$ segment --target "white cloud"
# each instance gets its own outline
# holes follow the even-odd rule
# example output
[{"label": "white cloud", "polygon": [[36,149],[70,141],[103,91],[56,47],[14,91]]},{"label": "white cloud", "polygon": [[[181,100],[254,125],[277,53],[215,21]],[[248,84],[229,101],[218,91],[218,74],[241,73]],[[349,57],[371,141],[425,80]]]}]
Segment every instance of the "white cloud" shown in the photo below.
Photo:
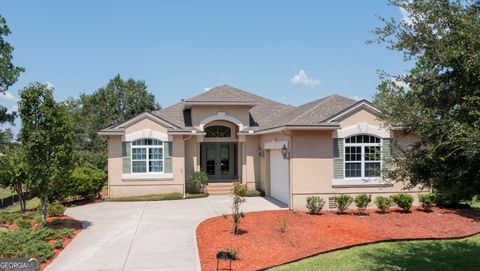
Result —
[{"label": "white cloud", "polygon": [[405,9],[403,7],[399,7],[400,12],[402,15],[402,21],[406,23],[407,24],[412,24],[412,19],[409,12]]},{"label": "white cloud", "polygon": [[15,104],[14,103],[10,109],[10,112],[18,112],[18,104],[16,103]]},{"label": "white cloud", "polygon": [[54,89],[55,85],[54,87],[54,84],[48,81],[47,81],[43,83],[47,85],[47,89]]},{"label": "white cloud", "polygon": [[358,101],[362,99],[362,98],[356,95],[352,96],[350,98]]},{"label": "white cloud", "polygon": [[9,101],[14,101],[14,102],[18,100],[18,98],[16,97],[8,91],[4,92],[6,93],[0,93],[0,99],[3,99]]},{"label": "white cloud", "polygon": [[292,84],[297,85],[302,85],[304,86],[313,88],[319,85],[320,83],[320,81],[318,79],[312,78],[308,76],[307,75],[303,69],[301,69],[291,80]]},{"label": "white cloud", "polygon": [[206,92],[210,90],[211,88],[206,87],[206,89],[205,87],[203,91]]}]

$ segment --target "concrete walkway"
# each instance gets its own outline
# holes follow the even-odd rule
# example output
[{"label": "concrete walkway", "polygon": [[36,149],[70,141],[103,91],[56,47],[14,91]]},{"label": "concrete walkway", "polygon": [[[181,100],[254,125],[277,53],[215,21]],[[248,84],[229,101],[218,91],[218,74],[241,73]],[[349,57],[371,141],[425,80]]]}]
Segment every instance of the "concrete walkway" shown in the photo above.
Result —
[{"label": "concrete walkway", "polygon": [[[130,270],[200,270],[195,233],[197,224],[210,217],[217,216],[230,213],[231,197],[223,196],[212,196],[207,198],[169,201],[145,202],[107,202],[87,205],[68,209],[66,214],[82,221],[84,229],[59,256],[45,269],[51,271]],[[254,197],[248,198],[242,209],[246,212],[266,210],[275,210],[285,208],[285,205],[271,198]]]}]

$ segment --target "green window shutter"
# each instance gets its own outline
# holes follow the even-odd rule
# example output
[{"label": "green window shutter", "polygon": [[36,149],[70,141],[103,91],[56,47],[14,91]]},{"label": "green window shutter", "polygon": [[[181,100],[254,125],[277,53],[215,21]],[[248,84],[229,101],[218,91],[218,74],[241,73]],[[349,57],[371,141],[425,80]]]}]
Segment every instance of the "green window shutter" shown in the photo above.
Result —
[{"label": "green window shutter", "polygon": [[386,167],[391,159],[392,149],[391,139],[389,138],[384,138],[382,139],[381,154],[382,158],[384,167]]},{"label": "green window shutter", "polygon": [[122,142],[122,161],[123,165],[122,168],[122,173],[127,174],[131,173],[131,142]]},{"label": "green window shutter", "polygon": [[333,141],[334,169],[334,179],[343,179],[344,173],[344,162],[343,164],[344,158],[344,139],[340,138],[334,138]]},{"label": "green window shutter", "polygon": [[173,142],[169,141],[164,141],[164,173],[172,173],[172,165],[173,147]]}]

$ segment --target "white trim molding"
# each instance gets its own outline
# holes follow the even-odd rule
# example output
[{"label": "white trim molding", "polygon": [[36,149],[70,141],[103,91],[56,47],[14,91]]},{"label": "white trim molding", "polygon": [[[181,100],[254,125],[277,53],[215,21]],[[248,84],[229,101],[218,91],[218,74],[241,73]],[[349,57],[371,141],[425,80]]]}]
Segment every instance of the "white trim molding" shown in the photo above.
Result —
[{"label": "white trim molding", "polygon": [[144,129],[142,130],[130,133],[126,133],[124,137],[124,141],[134,141],[140,139],[146,138],[155,139],[162,141],[168,141],[168,134],[162,132],[156,131],[149,129]]},{"label": "white trim molding", "polygon": [[164,126],[168,128],[177,128],[170,123],[153,114],[149,112],[144,112],[122,123],[121,123],[114,127],[116,129],[129,126],[132,123],[134,123],[141,120],[145,118],[147,118]]},{"label": "white trim molding", "polygon": [[336,131],[336,137],[334,134],[334,138],[346,138],[354,135],[363,134],[367,134],[377,136],[381,138],[390,138],[390,131],[376,126],[374,126],[364,122],[363,122],[358,123],[358,124],[346,127]]},{"label": "white trim molding", "polygon": [[122,180],[153,180],[151,181],[158,180],[173,180],[173,173],[133,173],[131,174],[122,174],[121,177]]},{"label": "white trim molding", "polygon": [[332,179],[332,187],[347,187],[356,186],[360,187],[377,186],[392,186],[392,183],[381,178],[377,177],[373,178],[356,178],[336,179]]},{"label": "white trim molding", "polygon": [[272,140],[274,141],[270,141],[264,142],[264,149],[273,149],[277,150],[282,149],[284,145],[288,148],[288,140]]},{"label": "white trim molding", "polygon": [[244,128],[242,121],[235,117],[227,114],[224,112],[217,112],[217,114],[205,118],[201,120],[199,126],[200,130],[204,131],[204,129],[205,125],[213,121],[220,120],[225,120],[231,122],[235,124],[239,127],[239,131],[243,130]]}]

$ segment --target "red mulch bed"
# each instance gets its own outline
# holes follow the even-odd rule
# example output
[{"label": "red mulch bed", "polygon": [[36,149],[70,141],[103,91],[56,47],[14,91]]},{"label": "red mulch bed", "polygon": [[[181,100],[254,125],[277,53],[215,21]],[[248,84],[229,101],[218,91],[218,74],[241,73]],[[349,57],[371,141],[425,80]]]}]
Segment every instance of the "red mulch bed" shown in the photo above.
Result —
[{"label": "red mulch bed", "polygon": [[[70,243],[78,234],[82,230],[82,226],[81,222],[71,217],[67,216],[63,216],[61,217],[47,217],[47,222],[46,227],[54,229],[60,229],[64,227],[62,224],[67,223],[75,230],[71,238],[65,238],[67,237],[61,238],[63,243],[63,247],[59,249],[54,249],[54,256],[48,260],[44,262],[42,262],[40,266],[41,270],[43,270],[60,254],[62,250],[66,248]],[[16,224],[4,224],[0,226],[7,228],[9,230],[16,230]],[[41,226],[32,220],[28,220],[32,225],[33,229],[36,230]],[[62,223],[51,223],[56,220],[62,220]],[[55,243],[56,240],[52,240],[48,243],[52,244]]]},{"label": "red mulch bed", "polygon": [[[63,216],[61,217],[47,217],[47,227],[59,229],[63,228],[62,227],[62,225],[54,225],[48,224],[54,221],[59,219],[63,221],[61,222],[66,222],[71,224],[72,228],[75,229],[74,234],[73,232],[72,238],[62,238],[63,243],[63,247],[59,249],[54,249],[54,256],[45,262],[41,263],[41,270],[44,270],[61,252],[61,251],[65,249],[78,234],[82,229],[82,225],[81,222],[71,217],[67,216]],[[51,243],[55,242],[53,239]]]},{"label": "red mulch bed", "polygon": [[[303,212],[279,211],[271,211],[247,213],[239,226],[243,233],[238,236],[233,236],[231,232],[232,223],[230,218],[216,217],[205,220],[198,227],[196,231],[202,270],[216,270],[216,253],[220,250],[232,248],[237,250],[239,259],[232,262],[232,270],[257,270],[285,263],[324,252],[351,246],[387,240],[453,238],[464,237],[480,232],[480,213],[467,209],[448,209],[434,208],[432,212],[428,213],[416,209],[411,213],[402,213],[397,210],[387,214],[379,214],[372,210],[366,215],[358,215],[351,213],[340,215],[330,212],[324,212],[320,215],[311,215]],[[229,266],[228,262],[221,260],[219,270],[226,270]],[[280,229],[283,220],[286,220],[286,231],[282,233]]]}]

